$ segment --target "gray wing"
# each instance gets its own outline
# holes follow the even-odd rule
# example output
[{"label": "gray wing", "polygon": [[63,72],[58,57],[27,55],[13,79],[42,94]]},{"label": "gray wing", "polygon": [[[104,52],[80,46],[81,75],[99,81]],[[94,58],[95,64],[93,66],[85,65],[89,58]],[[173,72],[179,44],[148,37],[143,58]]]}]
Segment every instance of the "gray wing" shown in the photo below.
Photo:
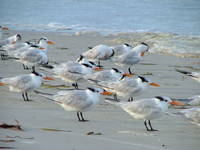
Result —
[{"label": "gray wing", "polygon": [[30,88],[31,88],[32,84],[32,77],[31,79],[30,75],[22,75],[20,76],[19,76],[11,78],[7,78],[3,79],[3,82],[7,82],[5,83],[11,86],[26,90]]},{"label": "gray wing", "polygon": [[91,80],[103,81],[108,80],[112,77],[110,71],[109,70],[105,70],[103,71],[97,72],[90,74],[86,75],[84,78],[88,80],[92,79]]},{"label": "gray wing", "polygon": [[137,63],[142,59],[139,57],[138,56],[135,52],[130,51],[132,52],[128,52],[122,55],[117,58],[117,62],[123,63],[126,64],[136,64]]},{"label": "gray wing", "polygon": [[39,52],[39,49],[38,51],[34,50],[29,50],[31,51],[25,51],[20,58],[21,59],[24,61],[26,61],[34,63],[41,62],[43,60],[43,56],[42,53]]},{"label": "gray wing", "polygon": [[162,112],[161,108],[151,99],[141,99],[143,100],[139,100],[131,103],[129,102],[126,103],[121,105],[121,106],[124,110],[128,112],[132,112],[135,116],[137,119],[137,117],[146,116],[148,119],[148,116],[153,115],[155,114],[156,116]]},{"label": "gray wing", "polygon": [[85,109],[92,105],[93,103],[93,102],[89,100],[86,93],[84,92],[86,91],[78,90],[75,90],[71,91],[66,91],[60,92],[52,98],[55,100],[63,103],[68,106],[73,107],[80,110]]}]

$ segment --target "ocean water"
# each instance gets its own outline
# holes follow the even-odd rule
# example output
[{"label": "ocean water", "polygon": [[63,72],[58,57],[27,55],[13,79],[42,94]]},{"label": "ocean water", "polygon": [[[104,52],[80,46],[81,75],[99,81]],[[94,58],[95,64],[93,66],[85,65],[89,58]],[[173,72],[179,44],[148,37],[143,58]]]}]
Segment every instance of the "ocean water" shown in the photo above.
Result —
[{"label": "ocean water", "polygon": [[[166,45],[170,47],[170,44],[176,44],[181,46],[175,46],[175,51],[183,53],[195,53],[195,55],[199,53],[200,42],[198,42],[200,38],[200,0],[61,0],[57,1],[53,0],[0,0],[0,24],[5,25],[13,29],[19,30],[64,32],[71,33],[86,31],[96,31],[104,34],[129,33],[140,33],[146,38],[150,34],[156,34],[159,38],[155,38],[155,40],[161,40],[161,44],[163,42],[160,38],[161,37],[166,40],[176,39],[172,41],[163,45],[157,45],[165,49]],[[184,42],[186,42],[186,46],[184,46]],[[189,42],[186,40],[190,38]],[[181,50],[178,48],[181,47]]]}]

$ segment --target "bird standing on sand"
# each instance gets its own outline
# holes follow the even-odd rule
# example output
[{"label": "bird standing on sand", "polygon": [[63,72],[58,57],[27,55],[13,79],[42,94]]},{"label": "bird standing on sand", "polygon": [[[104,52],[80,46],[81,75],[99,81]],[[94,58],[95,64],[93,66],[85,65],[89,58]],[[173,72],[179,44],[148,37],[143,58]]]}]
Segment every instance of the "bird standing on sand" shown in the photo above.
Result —
[{"label": "bird standing on sand", "polygon": [[[134,118],[136,119],[140,119],[144,120],[144,124],[146,128],[147,131],[159,131],[152,127],[151,122],[150,120],[155,119],[160,117],[167,111],[169,106],[172,105],[183,105],[181,102],[177,101],[172,101],[169,97],[163,96],[158,96],[154,98],[140,99],[136,101],[128,102],[121,102],[112,100],[105,100],[109,103],[116,105],[120,107]],[[149,128],[148,126],[149,124]]]},{"label": "bird standing on sand", "polygon": [[116,57],[113,57],[112,61],[116,63],[116,64],[121,66],[128,65],[129,67],[140,62],[141,61],[143,56],[145,55],[143,54],[149,50],[149,46],[145,43],[141,43],[141,44],[135,47],[129,51],[125,53],[123,53],[123,54]]},{"label": "bird standing on sand", "polygon": [[0,86],[9,86],[9,90],[15,92],[21,92],[23,97],[24,101],[29,101],[28,94],[28,92],[35,90],[35,89],[40,87],[42,82],[42,79],[49,80],[53,80],[53,78],[44,75],[44,74],[36,72],[32,72],[31,74],[26,74],[13,77],[7,78],[2,78],[0,81]]},{"label": "bird standing on sand", "polygon": [[90,74],[94,71],[98,71],[102,70],[102,69],[98,67],[97,68],[95,64],[88,61],[84,60],[84,62],[78,62],[70,61],[63,63],[62,63],[58,65],[54,65],[52,71],[55,75],[55,77],[62,79],[62,80],[67,82],[71,82],[74,87],[77,88],[78,88],[77,80],[78,81],[84,79],[84,75]]},{"label": "bird standing on sand", "polygon": [[109,82],[114,81],[120,80],[123,76],[127,76],[132,77],[133,75],[128,73],[124,73],[123,71],[116,68],[113,68],[109,70],[98,71],[100,72],[95,72],[91,74],[88,74],[84,76],[84,79],[88,80],[90,82],[95,83],[103,81]]},{"label": "bird standing on sand", "polygon": [[158,87],[161,86],[155,83],[151,82],[144,77],[140,76],[136,77],[125,77],[122,79],[118,81],[112,82],[100,82],[97,84],[104,88],[114,93],[118,96],[124,97],[130,99],[127,101],[132,101],[134,96],[141,94],[149,85]]},{"label": "bird standing on sand", "polygon": [[14,57],[18,58],[22,52],[35,49],[39,49],[46,53],[48,49],[48,44],[56,44],[53,42],[48,40],[47,38],[43,37],[41,38],[40,39],[37,44],[36,44],[29,42],[19,42],[15,44],[8,44],[2,47],[4,51],[5,50],[7,52],[8,56]]},{"label": "bird standing on sand", "polygon": [[115,56],[117,56],[131,51],[132,48],[133,50],[133,46],[129,44],[125,43],[121,45],[119,45],[113,46],[114,52],[115,52]]},{"label": "bird standing on sand", "polygon": [[16,34],[12,36],[7,38],[8,39],[5,39],[1,41],[0,42],[0,46],[4,46],[8,44],[14,44],[22,40],[22,38],[20,34]]},{"label": "bird standing on sand", "polygon": [[99,102],[100,96],[101,95],[110,95],[113,93],[103,90],[103,89],[88,87],[90,88],[88,88],[84,90],[75,90],[61,91],[54,95],[52,94],[43,93],[38,91],[36,91],[36,93],[42,96],[47,98],[47,99],[55,102],[60,105],[67,111],[73,111],[77,112],[78,121],[83,122],[87,121],[89,120],[85,120],[82,113],[91,109]]},{"label": "bird standing on sand", "polygon": [[87,51],[83,53],[82,54],[83,57],[85,57],[90,60],[106,60],[112,57],[113,55],[114,57],[114,50],[113,48],[106,45],[101,45],[103,44],[99,45],[98,45]]}]

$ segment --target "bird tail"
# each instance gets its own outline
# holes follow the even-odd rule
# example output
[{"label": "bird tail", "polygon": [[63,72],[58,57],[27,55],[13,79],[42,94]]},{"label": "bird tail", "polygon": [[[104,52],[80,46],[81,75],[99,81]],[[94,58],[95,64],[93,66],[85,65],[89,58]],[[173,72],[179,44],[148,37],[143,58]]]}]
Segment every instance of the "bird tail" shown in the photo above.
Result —
[{"label": "bird tail", "polygon": [[55,102],[60,104],[62,103],[53,99],[52,98],[52,97],[54,94],[47,93],[36,90],[34,92],[39,95],[46,98],[47,100]]},{"label": "bird tail", "polygon": [[42,64],[41,66],[48,69],[53,69],[55,67],[52,65],[46,64]]},{"label": "bird tail", "polygon": [[192,73],[190,72],[177,69],[176,70],[176,71],[183,74],[190,75]]}]

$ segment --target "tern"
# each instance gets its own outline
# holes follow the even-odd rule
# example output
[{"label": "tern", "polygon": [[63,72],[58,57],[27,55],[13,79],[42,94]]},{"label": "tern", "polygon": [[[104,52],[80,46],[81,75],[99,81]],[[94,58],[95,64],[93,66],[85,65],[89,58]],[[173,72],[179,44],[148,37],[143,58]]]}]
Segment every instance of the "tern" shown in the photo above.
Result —
[{"label": "tern", "polygon": [[143,54],[149,50],[149,46],[145,43],[141,43],[141,44],[135,47],[128,52],[124,53],[121,55],[117,56],[113,58],[112,59],[113,62],[120,66],[122,66],[126,65],[131,66],[138,63],[143,59],[141,58],[145,55]]},{"label": "tern", "polygon": [[139,95],[149,86],[154,86],[159,87],[160,85],[150,81],[144,77],[140,76],[136,77],[125,77],[122,79],[118,81],[110,82],[100,82],[96,85],[99,85],[108,90],[109,90],[119,96],[124,97],[130,99],[127,101],[132,101],[134,96]]},{"label": "tern", "polygon": [[19,75],[14,77],[6,78],[2,78],[0,81],[0,86],[8,86],[10,91],[17,92],[21,92],[23,97],[24,101],[29,101],[28,94],[28,92],[32,91],[40,87],[42,82],[42,79],[49,80],[53,80],[53,78],[44,75],[44,74],[33,71],[35,72],[30,73],[32,74],[27,74]]},{"label": "tern", "polygon": [[85,75],[84,78],[85,79],[89,81],[90,82],[95,83],[103,81],[111,82],[112,81],[117,81],[119,80],[124,76],[132,77],[134,75],[127,73],[126,73],[123,71],[116,68],[113,68],[109,70],[105,70],[97,72],[96,72],[89,74]]},{"label": "tern", "polygon": [[78,121],[82,122],[89,121],[84,119],[82,112],[88,111],[92,109],[98,103],[100,99],[100,95],[111,95],[112,93],[99,88],[96,88],[90,87],[84,90],[77,90],[77,89],[65,91],[61,91],[57,92],[58,93],[54,95],[52,94],[44,93],[37,91],[35,92],[38,94],[42,96],[47,98],[49,100],[53,101],[58,104],[62,107],[67,111],[73,111],[77,112]]},{"label": "tern", "polygon": [[114,50],[113,48],[106,45],[101,44],[99,45],[98,45],[87,51],[82,54],[82,56],[88,58],[86,59],[95,60],[106,60],[112,57],[113,55],[114,57]]},{"label": "tern", "polygon": [[[121,101],[121,102],[113,100],[106,100],[106,102],[116,105],[120,107],[126,112],[136,119],[140,119],[144,120],[144,124],[146,128],[147,131],[159,131],[152,127],[151,122],[152,119],[156,119],[160,117],[167,111],[169,106],[172,105],[179,105],[177,106],[184,105],[184,104],[178,101],[174,101],[169,98],[170,97],[162,96],[157,96],[153,98],[140,99],[135,101],[129,102]],[[149,128],[148,126],[149,124]]]}]

